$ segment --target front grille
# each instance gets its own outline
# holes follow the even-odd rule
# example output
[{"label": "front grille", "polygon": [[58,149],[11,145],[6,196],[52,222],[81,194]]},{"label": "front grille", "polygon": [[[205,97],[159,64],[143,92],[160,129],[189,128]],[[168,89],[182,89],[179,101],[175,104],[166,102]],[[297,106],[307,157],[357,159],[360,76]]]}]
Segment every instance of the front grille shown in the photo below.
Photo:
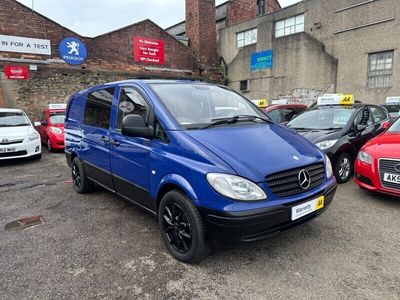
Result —
[{"label": "front grille", "polygon": [[22,143],[25,140],[23,139],[19,139],[17,140],[11,140],[13,141],[8,140],[7,142],[2,142],[4,141],[0,140],[0,145],[9,145]]},{"label": "front grille", "polygon": [[10,152],[4,153],[0,153],[0,158],[10,157],[21,156],[26,155],[27,153],[27,151],[19,151],[15,152]]},{"label": "front grille", "polygon": [[[299,168],[288,170],[270,175],[266,177],[266,181],[271,191],[277,196],[281,197],[285,197],[299,194],[315,188],[319,186],[324,182],[325,176],[325,170],[323,162]],[[302,169],[307,170],[310,175],[311,179],[311,183],[309,187],[305,190],[300,187],[299,178],[299,174]]]},{"label": "front grille", "polygon": [[384,173],[399,174],[400,176],[400,172],[395,168],[400,164],[400,160],[380,159],[379,162],[379,169],[381,182],[382,186],[393,189],[400,189],[400,184],[392,183],[384,181]]}]

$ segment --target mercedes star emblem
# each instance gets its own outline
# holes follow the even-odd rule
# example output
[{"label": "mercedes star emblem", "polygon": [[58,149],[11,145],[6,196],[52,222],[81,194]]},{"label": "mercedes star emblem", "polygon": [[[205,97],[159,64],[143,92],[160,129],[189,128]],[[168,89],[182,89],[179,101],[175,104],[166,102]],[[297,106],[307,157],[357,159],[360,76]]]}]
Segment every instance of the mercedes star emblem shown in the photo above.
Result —
[{"label": "mercedes star emblem", "polygon": [[400,164],[398,164],[394,167],[397,172],[400,172]]},{"label": "mercedes star emblem", "polygon": [[305,190],[309,188],[311,183],[311,177],[308,171],[304,169],[300,171],[298,177],[299,184],[302,189]]}]

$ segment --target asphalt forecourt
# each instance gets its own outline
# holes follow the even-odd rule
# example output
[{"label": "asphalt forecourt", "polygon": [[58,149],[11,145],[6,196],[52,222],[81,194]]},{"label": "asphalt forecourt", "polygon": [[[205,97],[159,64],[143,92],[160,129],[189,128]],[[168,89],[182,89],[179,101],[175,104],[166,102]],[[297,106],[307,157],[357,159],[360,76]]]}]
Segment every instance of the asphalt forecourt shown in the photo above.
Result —
[{"label": "asphalt forecourt", "polygon": [[43,299],[130,298],[149,299],[184,298],[321,299],[355,298],[364,299],[398,299],[400,276],[400,201],[396,198],[366,192],[360,189],[351,181],[338,187],[337,193],[328,211],[309,223],[264,241],[228,250],[214,252],[200,263],[191,266],[173,259],[164,246],[156,220],[151,216],[101,189],[87,195],[79,195],[73,190],[69,168],[62,153],[49,153],[45,150],[41,161],[10,162],[1,164],[0,197],[0,246],[0,281],[1,299],[21,299],[34,298]]}]

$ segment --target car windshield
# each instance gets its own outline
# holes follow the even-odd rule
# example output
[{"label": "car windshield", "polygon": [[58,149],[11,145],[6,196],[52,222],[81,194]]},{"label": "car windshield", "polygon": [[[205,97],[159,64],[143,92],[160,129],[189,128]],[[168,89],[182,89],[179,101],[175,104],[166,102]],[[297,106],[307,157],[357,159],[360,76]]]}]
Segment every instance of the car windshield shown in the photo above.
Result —
[{"label": "car windshield", "polygon": [[30,123],[28,119],[23,113],[17,112],[0,112],[0,127],[6,127],[25,126],[30,126]]},{"label": "car windshield", "polygon": [[313,109],[307,111],[297,117],[288,123],[287,127],[295,129],[315,130],[342,129],[346,125],[355,109],[351,107],[337,107],[317,107]]},{"label": "car windshield", "polygon": [[50,124],[56,125],[59,124],[64,124],[65,118],[65,112],[60,112],[58,113],[51,113],[50,116]]},{"label": "car windshield", "polygon": [[[166,83],[168,84],[151,84],[150,86],[180,125],[188,129],[204,128],[209,126],[210,124],[223,125],[233,124],[239,121],[253,121],[257,122],[269,118],[247,100],[238,94],[222,87],[218,86],[192,83],[182,84]],[[229,123],[222,123],[224,119],[230,119],[234,121]]]},{"label": "car windshield", "polygon": [[400,118],[398,118],[389,129],[388,131],[391,132],[400,133]]}]

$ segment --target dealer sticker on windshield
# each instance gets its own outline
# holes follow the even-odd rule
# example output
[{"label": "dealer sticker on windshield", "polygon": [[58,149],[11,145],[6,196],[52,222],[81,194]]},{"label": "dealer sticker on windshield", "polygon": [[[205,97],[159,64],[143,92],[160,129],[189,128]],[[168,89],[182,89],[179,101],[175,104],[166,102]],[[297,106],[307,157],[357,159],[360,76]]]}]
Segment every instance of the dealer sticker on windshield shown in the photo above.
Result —
[{"label": "dealer sticker on windshield", "polygon": [[324,207],[324,196],[321,196],[316,199],[312,200],[296,206],[292,207],[292,212],[291,217],[292,221],[296,220],[311,213]]},{"label": "dealer sticker on windshield", "polygon": [[384,181],[387,182],[398,184],[400,185],[400,175],[398,174],[396,174],[384,173]]}]

